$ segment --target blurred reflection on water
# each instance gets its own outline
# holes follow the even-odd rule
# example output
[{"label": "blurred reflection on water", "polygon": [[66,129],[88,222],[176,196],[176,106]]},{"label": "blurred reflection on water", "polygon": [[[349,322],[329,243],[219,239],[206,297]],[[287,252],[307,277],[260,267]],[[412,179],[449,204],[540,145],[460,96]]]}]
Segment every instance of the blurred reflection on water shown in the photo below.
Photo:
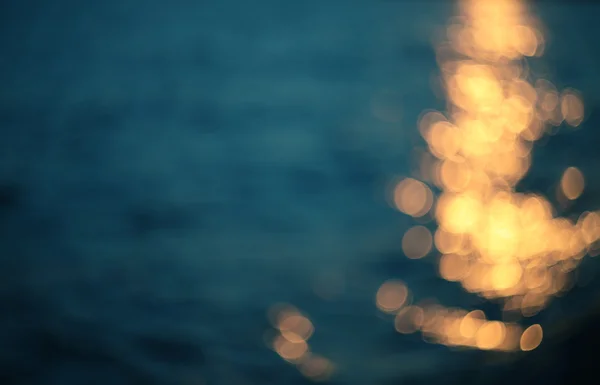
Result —
[{"label": "blurred reflection on water", "polygon": [[[579,341],[596,339],[570,320],[594,306],[596,262],[587,256],[581,263],[574,289],[526,322],[543,325],[543,338],[536,327],[527,328],[518,345],[531,355],[484,354],[425,343],[419,335],[398,333],[427,325],[427,307],[405,307],[399,318],[387,313],[432,297],[445,306],[484,310],[490,320],[500,320],[500,305],[489,303],[436,276],[437,249],[453,244],[435,231],[433,217],[420,215],[435,206],[430,188],[411,178],[391,193],[389,188],[421,167],[426,145],[416,123],[424,110],[445,108],[433,44],[455,10],[451,2],[292,3],[227,1],[212,5],[180,0],[172,2],[142,1],[84,3],[62,0],[55,2],[3,2],[0,72],[0,219],[3,280],[0,293],[4,307],[0,378],[7,384],[291,384],[330,379],[332,383],[459,382],[529,381],[562,384],[584,360],[575,354],[563,359],[566,349],[585,355]],[[530,149],[532,167],[518,188],[547,196],[565,217],[598,208],[597,141],[592,112],[576,130],[542,138]],[[536,2],[535,14],[545,26],[544,60],[530,66],[532,74],[552,81],[558,91],[571,86],[583,95],[586,114],[598,105],[596,54],[592,36],[597,32],[597,5]],[[481,346],[491,346],[503,324],[488,322],[479,334]],[[482,318],[471,311],[461,329],[467,336]],[[276,303],[293,304],[284,317],[267,316]],[[461,271],[448,261],[444,278],[460,281]],[[561,112],[577,111],[579,100],[567,97]],[[308,357],[295,368],[291,363],[299,356]],[[573,336],[561,346],[559,336]]]}]

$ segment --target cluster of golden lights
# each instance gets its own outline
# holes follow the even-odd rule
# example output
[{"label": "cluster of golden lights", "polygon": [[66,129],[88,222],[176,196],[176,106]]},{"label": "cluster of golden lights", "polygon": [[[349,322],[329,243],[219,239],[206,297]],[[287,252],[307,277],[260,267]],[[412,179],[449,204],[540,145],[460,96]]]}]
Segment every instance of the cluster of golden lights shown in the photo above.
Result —
[{"label": "cluster of golden lights", "polygon": [[[542,34],[520,0],[465,0],[460,2],[461,15],[447,28],[447,39],[437,49],[443,87],[448,100],[447,114],[429,110],[419,120],[419,131],[429,147],[420,162],[419,179],[432,183],[442,191],[435,203],[433,193],[425,183],[412,178],[403,179],[394,187],[393,203],[401,211],[417,219],[430,214],[439,225],[434,235],[422,224],[409,229],[401,240],[405,256],[414,259],[424,257],[435,247],[440,252],[439,273],[446,280],[460,283],[464,289],[488,299],[500,300],[505,311],[519,312],[530,317],[546,306],[552,297],[569,289],[569,275],[587,254],[596,255],[600,236],[600,213],[585,212],[575,221],[555,216],[554,207],[541,195],[516,192],[515,186],[530,169],[532,143],[547,133],[553,133],[563,122],[575,128],[583,121],[584,109],[580,94],[570,89],[559,92],[553,84],[543,78],[531,83],[526,58],[541,55],[545,44]],[[408,290],[402,282],[385,282],[377,294],[377,305],[383,311],[396,313],[396,329],[402,333],[419,331],[436,342],[454,346],[466,346],[489,350],[532,350],[542,341],[542,331],[538,324],[523,331],[520,325],[487,320],[483,312],[446,309],[438,305],[407,305]],[[584,176],[576,167],[568,167],[564,173],[557,190],[557,201],[567,204],[580,196],[584,188]]]},{"label": "cluster of golden lights", "polygon": [[522,327],[517,324],[498,321],[489,321],[481,310],[475,310],[470,312],[460,309],[454,309],[446,308],[434,302],[424,301],[418,304],[410,304],[410,292],[406,285],[400,280],[391,280],[383,283],[376,294],[376,304],[381,311],[395,315],[394,327],[399,333],[408,334],[420,331],[427,341],[453,346],[476,348],[486,350],[513,351],[519,349],[525,351],[532,350],[540,344],[543,335],[541,326],[536,324],[523,331]]},{"label": "cluster of golden lights", "polygon": [[303,375],[315,381],[326,381],[331,375],[334,368],[332,362],[328,359],[311,351],[308,342],[314,331],[314,326],[307,316],[303,314],[293,306],[285,304],[278,304],[271,307],[268,313],[268,317],[276,333],[272,336],[270,336],[267,342],[280,357],[296,366]]},{"label": "cluster of golden lights", "polygon": [[[560,92],[550,81],[541,78],[532,83],[526,58],[540,56],[544,48],[544,39],[536,20],[529,16],[522,0],[460,0],[460,15],[447,28],[446,39],[436,48],[443,88],[448,101],[447,112],[427,111],[419,119],[419,131],[429,147],[420,159],[418,178],[404,178],[394,185],[391,201],[398,210],[415,218],[434,218],[438,226],[433,233],[424,225],[413,226],[402,237],[402,248],[407,258],[416,259],[429,255],[434,248],[439,252],[438,274],[445,280],[460,283],[465,290],[487,299],[499,301],[505,312],[530,317],[543,309],[553,297],[570,289],[569,275],[579,264],[584,256],[600,254],[600,212],[585,212],[576,220],[557,217],[551,203],[544,197],[536,194],[516,192],[515,187],[530,169],[532,144],[546,134],[553,134],[562,123],[576,128],[584,119],[584,105],[578,92],[569,88]],[[376,294],[376,306],[383,312],[394,315],[394,325],[397,332],[405,334],[420,332],[426,341],[452,346],[501,351],[530,351],[539,346],[543,338],[543,329],[538,323],[525,328],[517,323],[487,319],[483,311],[448,308],[433,301],[413,303],[410,290],[402,280],[389,280],[382,284]],[[293,306],[279,304],[270,308],[268,316],[275,332],[267,342],[280,357],[296,366],[304,376],[317,381],[329,379],[334,368],[330,360],[311,351],[308,342],[315,329],[310,319]],[[582,172],[573,166],[564,171],[556,192],[559,204],[566,206],[583,194],[585,182]],[[441,192],[437,198],[427,184],[434,184]]]}]

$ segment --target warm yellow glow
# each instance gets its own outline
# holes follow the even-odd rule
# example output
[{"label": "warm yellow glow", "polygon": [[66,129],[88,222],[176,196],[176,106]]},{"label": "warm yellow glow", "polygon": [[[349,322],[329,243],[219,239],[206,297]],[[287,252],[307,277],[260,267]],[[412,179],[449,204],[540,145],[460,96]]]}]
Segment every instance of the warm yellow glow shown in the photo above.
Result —
[{"label": "warm yellow glow", "polygon": [[583,102],[581,98],[576,92],[571,90],[568,90],[562,94],[560,104],[561,113],[565,120],[568,124],[574,127],[578,126],[582,122],[584,115],[584,106]]},{"label": "warm yellow glow", "polygon": [[514,47],[522,56],[535,56],[537,51],[540,44],[538,40],[538,36],[535,31],[531,27],[520,25],[514,28],[512,32],[511,41],[512,39]]},{"label": "warm yellow glow", "polygon": [[522,269],[519,263],[515,262],[513,263],[509,263],[497,264],[493,266],[491,274],[492,283],[494,288],[498,290],[507,289],[516,286],[520,281],[522,273]]},{"label": "warm yellow glow", "polygon": [[406,303],[408,296],[408,290],[406,286],[402,281],[394,280],[390,280],[381,285],[376,295],[376,304],[379,309],[385,312],[394,312],[401,308]]},{"label": "warm yellow glow", "polygon": [[292,361],[300,359],[308,350],[308,346],[305,341],[293,342],[288,340],[282,336],[279,336],[274,339],[273,346],[275,350],[283,359]]},{"label": "warm yellow glow", "polygon": [[570,200],[576,199],[580,196],[584,189],[584,184],[585,184],[583,175],[580,170],[574,167],[568,167],[565,171],[561,179],[560,185],[563,193],[566,198]]},{"label": "warm yellow glow", "polygon": [[430,209],[433,203],[433,195],[430,189],[423,183],[411,178],[406,178],[398,183],[394,191],[394,202],[398,210],[414,217],[420,217],[426,214]]},{"label": "warm yellow glow", "polygon": [[499,347],[503,343],[505,335],[505,327],[503,323],[496,321],[485,322],[477,331],[476,336],[476,341],[477,347],[483,350],[490,350]]},{"label": "warm yellow glow", "polygon": [[585,242],[589,245],[591,245],[600,239],[600,215],[596,212],[584,212],[580,217],[577,223],[577,225]]},{"label": "warm yellow glow", "polygon": [[[520,304],[521,309],[521,313],[526,317],[531,317],[537,314],[546,304],[548,296],[541,294],[537,293],[534,291],[530,291],[522,297]],[[548,292],[553,293],[558,291],[552,286],[554,286],[551,282],[551,286],[548,288]]]},{"label": "warm yellow glow", "polygon": [[[576,91],[568,90],[561,94],[549,80],[539,78],[533,86],[525,80],[526,70],[520,60],[525,56],[539,56],[544,42],[535,20],[528,14],[524,2],[517,0],[498,0],[492,1],[461,0],[461,18],[448,29],[449,48],[463,56],[453,56],[445,49],[439,59],[449,107],[447,115],[430,110],[419,119],[419,130],[438,162],[427,161],[428,176],[443,190],[438,199],[434,214],[439,226],[435,233],[435,246],[442,253],[439,266],[440,275],[447,280],[460,282],[466,290],[488,298],[504,298],[508,301],[517,295],[523,298],[524,312],[528,314],[545,306],[549,297],[565,288],[564,274],[577,266],[578,262],[600,236],[600,227],[594,214],[576,224],[553,217],[553,209],[547,199],[531,194],[516,193],[514,188],[531,166],[531,143],[543,135],[548,124],[558,125],[564,120],[573,125],[578,125],[583,116],[583,104]],[[569,200],[575,199],[583,192],[584,178],[580,171],[569,167],[561,181],[561,193]],[[428,238],[424,237],[423,249],[428,249]],[[420,256],[423,252],[411,252],[409,257]],[[411,250],[419,250],[411,242]]]},{"label": "warm yellow glow", "polygon": [[469,261],[466,257],[456,254],[444,254],[441,258],[439,265],[439,270],[441,277],[449,281],[460,281],[468,275],[470,271],[471,265]]},{"label": "warm yellow glow", "polygon": [[279,324],[279,328],[282,336],[291,342],[299,342],[308,340],[312,334],[314,330],[313,325],[309,319],[299,314],[293,314],[287,316],[281,320]]},{"label": "warm yellow glow", "polygon": [[523,333],[520,340],[520,346],[521,350],[526,351],[531,351],[539,346],[543,338],[543,332],[542,328],[539,324],[535,324],[526,329]]},{"label": "warm yellow glow", "polygon": [[452,233],[445,231],[441,228],[438,228],[435,233],[434,238],[435,247],[442,253],[460,253],[464,248],[464,239],[462,234],[458,234]]},{"label": "warm yellow glow", "polygon": [[459,192],[463,191],[469,187],[472,176],[471,169],[468,163],[464,162],[460,162],[460,163],[447,160],[442,162],[439,169],[440,177],[443,187],[449,191],[455,192]]},{"label": "warm yellow glow", "polygon": [[[523,58],[542,55],[545,43],[539,23],[527,11],[526,2],[522,0],[459,0],[461,13],[446,31],[447,40],[435,48],[441,71],[440,79],[448,104],[446,112],[427,111],[418,121],[419,132],[427,144],[428,154],[419,154],[421,178],[440,188],[433,211],[433,194],[424,183],[408,178],[397,184],[393,200],[399,210],[415,217],[423,216],[431,211],[438,226],[433,237],[427,228],[419,226],[409,229],[402,238],[403,251],[408,258],[416,259],[427,255],[434,244],[439,254],[439,275],[446,280],[460,283],[465,290],[485,298],[501,301],[505,315],[530,317],[544,309],[554,296],[567,291],[571,286],[570,273],[577,268],[585,254],[600,255],[600,212],[586,212],[576,221],[559,217],[548,199],[535,194],[517,192],[515,188],[531,168],[533,143],[547,133],[554,134],[563,122],[575,127],[584,120],[584,105],[579,92],[569,89],[561,91],[547,79],[530,80],[534,75]],[[541,342],[541,327],[534,325],[525,331],[517,324],[487,320],[481,311],[468,312],[458,309],[448,309],[438,305],[404,306],[395,317],[396,331],[403,333],[421,332],[429,340],[448,345],[500,351],[531,350]],[[556,194],[562,209],[582,195],[585,183],[583,172],[571,166],[563,174]]]},{"label": "warm yellow glow", "polygon": [[496,349],[500,351],[511,352],[519,350],[519,346],[520,338],[522,334],[522,327],[518,325],[514,324],[505,324],[505,334],[503,342],[499,345]]},{"label": "warm yellow glow", "polygon": [[485,315],[481,310],[476,310],[467,314],[460,322],[459,330],[462,337],[467,339],[471,339],[475,338],[478,330],[485,322]]},{"label": "warm yellow glow", "polygon": [[323,381],[328,379],[331,375],[333,371],[333,363],[328,359],[311,352],[308,344],[308,340],[312,335],[314,331],[314,327],[311,321],[296,308],[292,305],[280,303],[270,307],[267,314],[268,317],[275,329],[268,330],[264,336],[265,342],[286,361],[296,364],[301,373],[315,381]]}]

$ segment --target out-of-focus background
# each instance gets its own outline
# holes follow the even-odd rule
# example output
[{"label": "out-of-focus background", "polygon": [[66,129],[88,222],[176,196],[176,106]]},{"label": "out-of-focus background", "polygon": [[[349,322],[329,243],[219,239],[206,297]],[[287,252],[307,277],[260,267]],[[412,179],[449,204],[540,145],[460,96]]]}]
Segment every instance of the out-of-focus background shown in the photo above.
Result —
[{"label": "out-of-focus background", "polygon": [[[432,81],[439,72],[434,51],[435,39],[457,10],[453,1],[240,1],[132,0],[95,2],[7,0],[0,5],[0,384],[176,384],[195,385],[306,384],[318,379],[334,384],[422,384],[569,383],[581,374],[593,382],[598,299],[597,260],[585,257],[570,291],[523,324],[539,323],[545,330],[541,345],[531,352],[504,353],[452,348],[424,342],[418,333],[405,335],[394,331],[394,320],[377,309],[374,297],[384,280],[401,279],[417,298],[435,298],[446,306],[483,309],[498,318],[497,307],[437,276],[434,251],[420,261],[404,257],[401,237],[416,221],[391,207],[385,195],[393,181],[412,174],[416,150],[427,147],[416,126],[420,115],[426,109],[443,109],[446,102]],[[531,65],[531,71],[562,88],[573,87],[582,93],[587,117],[576,130],[563,130],[534,144],[532,165],[522,188],[548,195],[567,167],[577,167],[585,177],[585,190],[564,216],[600,208],[599,140],[595,110],[600,101],[597,46],[599,5],[589,2],[546,1],[533,3],[531,12],[543,22],[546,41],[544,57]],[[268,310],[280,302],[299,308],[311,322],[310,350],[322,360],[301,371],[270,346],[273,331]],[[328,377],[310,378],[326,366]]]}]

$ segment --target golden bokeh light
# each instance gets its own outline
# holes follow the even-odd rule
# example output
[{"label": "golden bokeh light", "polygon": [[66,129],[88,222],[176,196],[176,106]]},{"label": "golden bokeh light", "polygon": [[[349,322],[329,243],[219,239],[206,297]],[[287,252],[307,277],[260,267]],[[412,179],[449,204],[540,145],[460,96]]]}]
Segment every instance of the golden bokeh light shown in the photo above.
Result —
[{"label": "golden bokeh light", "polygon": [[441,256],[439,264],[439,272],[441,277],[449,281],[459,281],[467,277],[470,271],[471,265],[468,259],[464,256],[456,254],[445,254]]},{"label": "golden bokeh light", "polygon": [[505,323],[505,329],[504,338],[502,342],[495,350],[507,352],[513,352],[519,350],[520,338],[522,334],[522,326],[512,323]]},{"label": "golden bokeh light", "polygon": [[[545,43],[539,22],[528,13],[523,0],[460,0],[459,5],[461,13],[448,27],[445,40],[436,47],[437,60],[441,70],[441,89],[448,101],[447,112],[426,111],[419,118],[418,129],[430,153],[420,155],[419,176],[441,189],[434,208],[425,184],[414,179],[405,179],[396,186],[394,201],[399,210],[416,218],[430,211],[438,225],[433,237],[425,226],[408,228],[402,239],[403,251],[408,258],[417,259],[429,254],[433,244],[439,253],[439,275],[445,280],[459,283],[465,290],[489,300],[499,300],[505,312],[530,317],[545,309],[553,297],[569,290],[574,283],[569,274],[578,267],[584,255],[600,255],[600,212],[586,212],[576,221],[559,217],[549,200],[537,194],[517,192],[515,187],[530,170],[532,143],[546,134],[555,134],[563,122],[573,127],[580,126],[584,117],[584,106],[581,95],[573,89],[560,90],[547,79],[528,80],[533,77],[525,58],[542,55]],[[448,345],[500,351],[531,350],[541,342],[541,327],[533,325],[522,334],[520,325],[487,320],[482,312],[449,309],[436,305],[423,307],[405,306],[396,316],[395,325],[397,332],[410,333],[420,330],[428,340]],[[575,167],[568,167],[560,180],[557,197],[562,208],[582,195],[585,184],[583,173]]]},{"label": "golden bokeh light", "polygon": [[475,335],[477,347],[483,350],[490,350],[499,347],[503,343],[506,333],[504,324],[498,321],[491,321],[485,323],[479,327]]},{"label": "golden bokeh light", "polygon": [[435,233],[434,238],[434,243],[437,250],[442,253],[459,253],[464,250],[464,242],[463,235],[459,233],[459,234],[448,232],[442,229],[443,228],[438,228]]},{"label": "golden bokeh light", "polygon": [[397,313],[394,324],[396,331],[403,334],[409,334],[421,331],[426,341],[448,345],[485,350],[505,351],[506,352],[518,350],[522,329],[518,324],[497,321],[487,321],[484,313],[480,309],[469,312],[461,309],[446,308],[436,304],[426,304],[407,306]]},{"label": "golden bokeh light", "polygon": [[[444,53],[439,59],[449,105],[448,114],[428,110],[419,120],[419,131],[429,146],[430,152],[439,161],[433,166],[434,181],[442,190],[435,209],[435,217],[439,226],[435,234],[435,246],[442,254],[439,267],[440,276],[450,281],[459,281],[465,289],[487,298],[501,298],[524,297],[535,286],[535,296],[526,296],[527,309],[533,309],[559,291],[555,288],[563,278],[562,271],[574,268],[587,249],[598,239],[598,227],[591,216],[587,224],[576,225],[553,217],[553,210],[547,199],[531,194],[516,193],[514,188],[527,172],[531,164],[531,141],[539,139],[546,124],[557,125],[564,119],[573,122],[583,116],[583,105],[576,91],[567,90],[561,95],[550,81],[539,78],[533,86],[524,79],[525,69],[520,63],[523,56],[538,56],[544,40],[535,21],[529,16],[523,2],[516,0],[501,0],[490,2],[465,0],[460,3],[462,14],[448,29],[449,49],[437,50]],[[561,190],[567,199],[576,199],[583,190],[584,180],[580,170],[569,168],[561,182]],[[534,284],[531,271],[535,267],[551,270],[541,283]],[[466,58],[458,59],[449,53],[453,50]]]},{"label": "golden bokeh light", "polygon": [[430,231],[425,226],[415,226],[408,230],[404,235],[402,239],[402,250],[407,257],[411,259],[418,259],[424,257],[431,251],[433,243],[433,238]]},{"label": "golden bokeh light", "polygon": [[520,349],[524,351],[529,351],[533,350],[539,346],[543,338],[543,329],[538,323],[527,328],[523,333],[520,339]]},{"label": "golden bokeh light", "polygon": [[300,359],[306,354],[308,350],[308,344],[304,341],[292,342],[282,336],[277,336],[273,343],[273,347],[276,352],[284,359],[290,361],[295,361]]},{"label": "golden bokeh light", "polygon": [[584,177],[580,170],[574,167],[569,167],[564,172],[560,182],[560,185],[562,192],[566,198],[570,200],[574,200],[578,198],[582,193],[584,189],[585,182]]},{"label": "golden bokeh light", "polygon": [[306,356],[298,366],[299,369],[302,374],[307,377],[314,381],[327,381],[332,374],[334,367],[331,361],[324,357],[314,354],[307,354]]},{"label": "golden bokeh light", "polygon": [[330,377],[333,371],[333,364],[330,360],[326,358],[311,352],[308,342],[315,329],[309,318],[301,313],[297,308],[289,304],[279,303],[270,307],[267,313],[267,316],[274,328],[267,331],[264,336],[265,341],[282,359],[295,364],[300,372],[307,377],[315,381],[325,381]]},{"label": "golden bokeh light", "polygon": [[433,194],[429,188],[423,183],[411,178],[406,178],[399,182],[394,189],[394,203],[397,209],[406,214],[415,217],[420,217],[425,215],[431,209],[433,202]]},{"label": "golden bokeh light", "polygon": [[562,115],[567,123],[568,124],[574,127],[579,126],[583,120],[584,116],[584,105],[582,100],[580,96],[576,91],[572,90],[566,90],[561,96],[560,104],[560,108]]},{"label": "golden bokeh light", "polygon": [[278,327],[280,331],[282,336],[291,342],[297,343],[299,342],[308,340],[312,334],[314,330],[312,323],[309,319],[299,314],[293,314],[289,315],[281,320]]},{"label": "golden bokeh light", "polygon": [[516,286],[520,281],[522,273],[521,265],[517,261],[512,263],[507,263],[497,264],[492,267],[491,276],[492,284],[496,290],[500,290],[507,289]]},{"label": "golden bokeh light", "polygon": [[476,310],[471,312],[464,316],[460,322],[459,331],[462,337],[466,339],[474,339],[479,329],[485,322],[485,314],[480,310]]},{"label": "golden bokeh light", "polygon": [[580,230],[586,244],[593,245],[600,237],[600,214],[596,212],[584,212],[578,220],[577,225]]},{"label": "golden bokeh light", "polygon": [[423,309],[417,306],[411,306],[404,307],[396,316],[395,321],[395,328],[399,333],[408,334],[418,331],[423,324],[425,317]]},{"label": "golden bokeh light", "polygon": [[388,312],[394,312],[400,309],[407,301],[409,293],[407,287],[402,281],[396,280],[391,280],[383,283],[377,292],[376,297],[376,302],[377,306],[381,311]]}]

